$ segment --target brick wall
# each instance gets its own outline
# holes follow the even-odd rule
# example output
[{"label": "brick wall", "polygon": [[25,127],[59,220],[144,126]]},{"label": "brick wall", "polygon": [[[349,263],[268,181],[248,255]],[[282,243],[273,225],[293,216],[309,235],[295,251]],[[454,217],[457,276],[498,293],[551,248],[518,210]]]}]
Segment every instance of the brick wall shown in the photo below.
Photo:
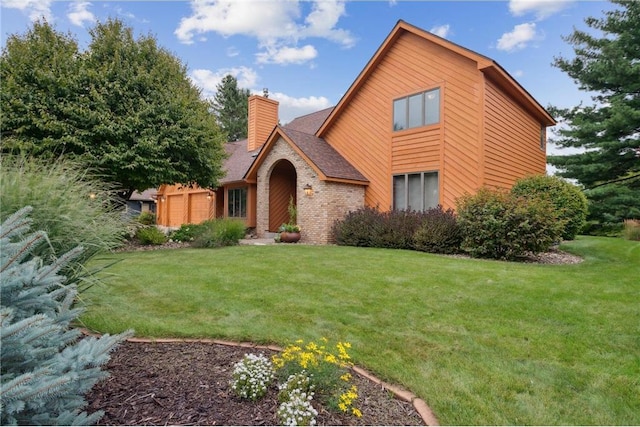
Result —
[{"label": "brick wall", "polygon": [[[257,197],[257,231],[258,237],[264,237],[268,230],[269,218],[269,179],[276,164],[283,159],[287,160],[293,164],[297,173],[296,191],[298,214],[298,224],[301,228],[301,243],[320,244],[330,243],[330,231],[335,220],[343,218],[348,211],[358,209],[364,206],[364,186],[326,181],[321,181],[318,177],[316,171],[303,160],[287,142],[280,138],[274,145],[258,170]],[[306,196],[303,189],[307,184],[313,186],[313,196]]]}]

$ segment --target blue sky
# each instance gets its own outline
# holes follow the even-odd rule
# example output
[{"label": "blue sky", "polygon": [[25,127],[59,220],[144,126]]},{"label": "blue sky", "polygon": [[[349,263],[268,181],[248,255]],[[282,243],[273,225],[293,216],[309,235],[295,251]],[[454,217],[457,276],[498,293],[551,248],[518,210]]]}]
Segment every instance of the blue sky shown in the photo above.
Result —
[{"label": "blue sky", "polygon": [[587,16],[601,17],[615,5],[602,1],[544,0],[476,1],[354,1],[327,0],[311,1],[282,0],[133,1],[91,1],[1,0],[1,45],[5,46],[8,35],[26,32],[32,21],[43,16],[59,30],[72,33],[83,47],[88,43],[88,30],[95,22],[118,16],[138,34],[153,34],[160,44],[178,57],[187,66],[190,77],[206,96],[213,96],[216,86],[225,74],[234,74],[241,86],[257,93],[268,87],[272,99],[280,101],[280,120],[285,123],[298,116],[335,105],[353,82],[399,19],[434,33],[495,60],[544,106],[569,107],[590,99],[567,75],[551,65],[555,56],[572,57],[573,49],[562,38],[576,29],[590,30],[583,21]]}]

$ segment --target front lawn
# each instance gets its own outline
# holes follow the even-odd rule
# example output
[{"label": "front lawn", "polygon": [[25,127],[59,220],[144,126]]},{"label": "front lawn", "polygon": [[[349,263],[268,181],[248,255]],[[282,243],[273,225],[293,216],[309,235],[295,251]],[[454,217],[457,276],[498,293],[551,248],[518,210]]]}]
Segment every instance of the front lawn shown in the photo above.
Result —
[{"label": "front lawn", "polygon": [[295,339],[316,340],[320,337],[351,342],[354,361],[387,381],[403,385],[425,400],[443,424],[472,425],[569,425],[640,425],[640,243],[618,239],[582,237],[561,247],[586,258],[582,264],[558,266],[525,264],[446,257],[410,251],[347,247],[291,245],[241,246],[219,249],[188,249],[122,253],[109,256],[123,260],[102,273],[108,286],[95,286],[80,296],[90,306],[82,319],[93,330],[115,333],[132,327],[139,337],[213,337],[283,345]]}]

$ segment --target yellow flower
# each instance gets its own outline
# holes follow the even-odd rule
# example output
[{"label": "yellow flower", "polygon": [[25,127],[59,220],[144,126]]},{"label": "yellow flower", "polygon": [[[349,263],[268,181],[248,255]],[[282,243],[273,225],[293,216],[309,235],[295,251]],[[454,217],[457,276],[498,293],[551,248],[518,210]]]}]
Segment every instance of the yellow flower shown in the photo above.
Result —
[{"label": "yellow flower", "polygon": [[355,408],[352,408],[352,414],[358,418],[360,418],[362,417],[362,413],[359,409]]},{"label": "yellow flower", "polygon": [[350,381],[352,377],[350,373],[345,373],[339,378],[342,380],[346,382]]}]

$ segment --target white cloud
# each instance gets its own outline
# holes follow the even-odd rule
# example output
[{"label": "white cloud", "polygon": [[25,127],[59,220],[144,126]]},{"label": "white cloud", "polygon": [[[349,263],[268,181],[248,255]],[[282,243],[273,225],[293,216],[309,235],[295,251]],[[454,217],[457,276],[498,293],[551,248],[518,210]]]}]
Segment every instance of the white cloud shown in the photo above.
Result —
[{"label": "white cloud", "polygon": [[524,71],[522,70],[515,70],[512,74],[513,76],[518,78],[524,76]]},{"label": "white cloud", "polygon": [[[294,98],[282,93],[275,92],[270,94],[269,97],[279,102],[279,119],[282,124],[285,124],[291,121],[295,118],[321,110],[333,106],[328,99],[322,96],[318,97],[312,96],[304,98]],[[261,95],[262,91],[255,93]]]},{"label": "white cloud", "polygon": [[4,0],[0,3],[2,7],[17,9],[27,13],[31,21],[36,21],[42,18],[46,19],[49,23],[53,22],[53,16],[51,12],[51,6],[52,0]]},{"label": "white cloud", "polygon": [[96,21],[94,14],[87,9],[91,6],[91,3],[83,1],[78,1],[73,3],[69,7],[69,12],[67,16],[71,23],[77,26],[83,27],[85,22],[92,23]]},{"label": "white cloud", "polygon": [[446,25],[442,25],[434,27],[430,29],[430,32],[440,37],[445,38],[450,34],[450,26],[451,25],[447,24]]},{"label": "white cloud", "polygon": [[221,69],[216,72],[204,69],[197,69],[191,72],[190,77],[193,83],[202,90],[203,97],[208,98],[212,98],[215,94],[217,90],[217,86],[226,75],[232,75],[238,82],[238,87],[244,89],[250,89],[255,88],[258,82],[258,76],[254,69],[247,67],[237,67],[235,68]]},{"label": "white cloud", "polygon": [[274,64],[288,64],[292,63],[296,64],[300,64],[316,58],[318,54],[317,50],[311,45],[306,45],[300,48],[292,47],[283,47],[279,48],[275,47],[267,47],[266,51],[256,54],[257,62],[261,64],[273,63]]},{"label": "white cloud", "polygon": [[[203,69],[198,69],[191,72],[190,77],[193,83],[202,90],[202,94],[204,98],[212,98],[216,95],[218,85],[226,75],[232,74],[238,81],[238,87],[244,89],[249,89],[252,94],[263,95],[263,88],[259,85],[259,79],[257,73],[253,69],[246,67],[236,67],[238,68],[222,69],[214,71]],[[279,118],[281,123],[285,124],[297,117],[318,111],[329,107],[332,105],[328,99],[322,96],[318,97],[314,96],[298,98],[295,98],[282,93],[272,92],[269,97],[279,102]]]},{"label": "white cloud", "polygon": [[498,41],[497,46],[498,49],[510,52],[513,51],[520,50],[526,47],[529,42],[537,38],[536,29],[536,23],[523,23],[515,26],[511,32],[503,34]]},{"label": "white cloud", "polygon": [[539,21],[540,20],[544,19],[564,9],[571,4],[573,0],[509,0],[509,11],[515,16],[522,16],[528,13],[533,13]]},{"label": "white cloud", "polygon": [[301,40],[312,37],[328,39],[349,48],[355,44],[355,40],[349,31],[336,28],[338,21],[345,13],[344,0],[316,0],[313,4],[311,12],[303,19],[301,9],[300,0],[273,0],[269,1],[251,0],[191,0],[192,16],[182,18],[174,33],[181,43],[194,44],[194,36],[210,32],[215,32],[225,37],[241,35],[257,38],[259,47],[264,50],[257,57],[263,61],[282,63],[288,58],[294,63],[315,58],[317,52],[313,46],[307,45],[301,48],[296,45]]}]

